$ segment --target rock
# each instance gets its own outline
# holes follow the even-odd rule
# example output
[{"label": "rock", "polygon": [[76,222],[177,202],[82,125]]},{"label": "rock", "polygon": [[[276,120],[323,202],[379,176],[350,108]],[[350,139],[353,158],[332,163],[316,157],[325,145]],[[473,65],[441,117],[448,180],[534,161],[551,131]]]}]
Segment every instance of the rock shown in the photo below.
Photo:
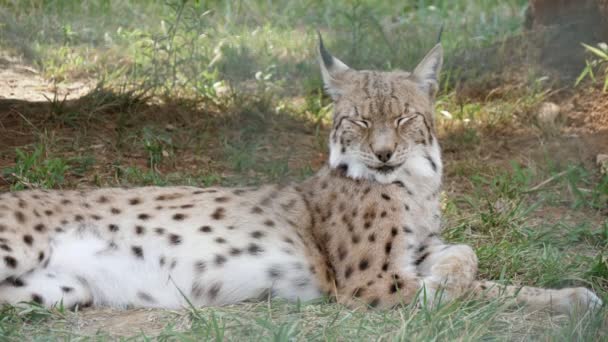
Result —
[{"label": "rock", "polygon": [[561,110],[560,106],[552,102],[543,102],[540,106],[537,113],[537,120],[541,128],[552,128],[556,127],[561,120],[560,113],[561,115]]},{"label": "rock", "polygon": [[600,169],[601,174],[606,175],[608,175],[608,154],[598,154],[596,157],[596,162]]}]

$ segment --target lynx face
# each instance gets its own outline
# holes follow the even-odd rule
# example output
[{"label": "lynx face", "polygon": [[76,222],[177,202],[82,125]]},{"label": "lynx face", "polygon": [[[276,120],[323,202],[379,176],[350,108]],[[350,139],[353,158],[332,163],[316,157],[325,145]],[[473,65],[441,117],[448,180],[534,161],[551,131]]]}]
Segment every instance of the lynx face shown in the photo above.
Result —
[{"label": "lynx face", "polygon": [[412,73],[401,71],[386,72],[358,71],[350,68],[326,51],[321,40],[320,47],[320,64],[326,88],[334,101],[333,127],[330,137],[330,167],[344,169],[350,177],[372,179],[384,183],[392,182],[401,178],[402,173],[416,173],[440,172],[441,164],[438,145],[434,135],[433,106],[434,98],[437,88],[437,79],[442,63],[442,48],[439,44],[434,47]]}]

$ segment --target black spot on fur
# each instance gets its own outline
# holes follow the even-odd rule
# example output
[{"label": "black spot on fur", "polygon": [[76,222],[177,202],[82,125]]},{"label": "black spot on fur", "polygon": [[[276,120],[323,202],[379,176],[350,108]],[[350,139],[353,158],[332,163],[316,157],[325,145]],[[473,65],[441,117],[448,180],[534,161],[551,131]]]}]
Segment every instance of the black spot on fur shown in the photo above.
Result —
[{"label": "black spot on fur", "polygon": [[397,227],[393,227],[391,230],[391,234],[394,238],[397,234],[398,236],[398,231]]},{"label": "black spot on fur", "polygon": [[121,210],[117,208],[111,208],[111,213],[116,215],[121,213]]},{"label": "black spot on fur", "polygon": [[23,280],[19,278],[16,278],[10,277],[5,280],[14,287],[21,287],[25,286],[25,284]]},{"label": "black spot on fur", "polygon": [[104,196],[100,196],[97,200],[98,203],[106,203],[108,202],[108,198]]},{"label": "black spot on fur", "polygon": [[344,164],[339,164],[337,168],[338,174],[341,176],[346,176],[348,171],[348,165]]},{"label": "black spot on fur", "polygon": [[392,243],[393,242],[390,241],[386,242],[385,247],[385,252],[386,254],[390,254],[390,253],[392,249]]},{"label": "black spot on fur", "polygon": [[138,217],[140,220],[145,220],[143,221],[150,219],[150,215],[143,213],[141,214],[139,214]]},{"label": "black spot on fur", "polygon": [[5,263],[9,268],[13,268],[13,269],[17,267],[18,262],[17,261],[14,257],[10,256],[5,256],[4,259]]},{"label": "black spot on fur", "polygon": [[375,298],[373,299],[369,302],[369,306],[373,308],[377,307],[380,303],[380,299],[379,298]]},{"label": "black spot on fur", "polygon": [[44,260],[45,254],[43,252],[39,252],[38,257],[38,261],[40,261]]},{"label": "black spot on fur", "polygon": [[226,243],[226,240],[224,238],[220,237],[219,237],[215,239],[216,243],[222,244]]},{"label": "black spot on fur", "polygon": [[53,211],[49,210],[45,210],[44,212],[46,216],[51,216],[53,215]]},{"label": "black spot on fur", "polygon": [[198,298],[199,298],[203,295],[204,289],[203,285],[200,283],[196,281],[194,282],[193,283],[191,289],[191,293],[193,297]]},{"label": "black spot on fur", "polygon": [[16,219],[19,223],[24,223],[26,220],[26,218],[22,211],[16,211],[14,214],[14,215]]},{"label": "black spot on fur", "polygon": [[0,247],[0,249],[5,251],[8,252],[12,252],[12,247],[11,249],[8,245],[4,244],[1,244]]},{"label": "black spot on fur", "polygon": [[362,259],[359,264],[359,270],[363,271],[367,269],[369,266],[369,261],[366,259]]},{"label": "black spot on fur", "polygon": [[437,166],[435,162],[432,158],[433,157],[431,157],[427,155],[427,156],[424,157],[428,160],[429,164],[430,162],[431,167],[433,170],[433,171],[437,172]]},{"label": "black spot on fur", "polygon": [[216,197],[214,200],[215,202],[220,203],[224,203],[229,201],[230,199],[231,198],[224,196],[220,196],[222,197]]},{"label": "black spot on fur", "polygon": [[142,247],[138,246],[132,246],[131,248],[134,255],[138,258],[144,259],[143,258],[143,251]]},{"label": "black spot on fur", "polygon": [[137,297],[143,301],[150,303],[155,303],[156,301],[152,296],[147,293],[142,291],[138,291],[137,293]]},{"label": "black spot on fur", "polygon": [[242,250],[238,248],[231,248],[230,251],[230,255],[235,256],[237,256],[241,254],[242,252]]},{"label": "black spot on fur", "polygon": [[111,232],[116,232],[120,229],[119,228],[116,224],[110,224],[109,223],[108,228]]},{"label": "black spot on fur", "polygon": [[198,273],[202,273],[207,270],[207,265],[205,261],[197,261],[194,265],[195,271]]},{"label": "black spot on fur", "polygon": [[348,253],[348,252],[344,246],[342,245],[341,244],[338,248],[338,257],[340,261],[343,261],[347,255]]},{"label": "black spot on fur", "polygon": [[186,215],[181,213],[177,213],[173,215],[173,219],[177,221],[181,221],[185,219],[186,217]]},{"label": "black spot on fur", "polygon": [[139,226],[139,225],[135,227],[135,232],[137,235],[141,235],[145,233],[145,228],[143,226]]},{"label": "black spot on fur", "polygon": [[251,233],[251,237],[258,239],[259,239],[263,237],[264,237],[264,232],[260,231],[255,231]]},{"label": "black spot on fur", "polygon": [[181,244],[182,240],[181,236],[180,236],[176,234],[169,234],[168,239],[169,237],[169,242],[173,245],[177,245]]},{"label": "black spot on fur", "polygon": [[155,228],[154,231],[159,235],[163,235],[165,233],[165,229],[163,228],[158,227],[160,228]]},{"label": "black spot on fur", "polygon": [[199,231],[204,233],[208,233],[212,232],[212,227],[208,226],[203,226],[199,228]]},{"label": "black spot on fur", "polygon": [[43,304],[43,299],[40,295],[36,294],[32,294],[31,300],[36,303],[39,304]]},{"label": "black spot on fur", "polygon": [[425,260],[429,255],[431,253],[427,252],[423,254],[415,260],[415,265],[418,266],[425,261]]},{"label": "black spot on fur", "polygon": [[223,207],[219,207],[212,213],[211,217],[215,220],[220,220],[224,218],[225,216],[225,210]]},{"label": "black spot on fur", "polygon": [[259,245],[252,243],[250,243],[247,249],[250,254],[253,255],[258,255],[262,253],[263,251],[263,250]]},{"label": "black spot on fur", "polygon": [[61,286],[61,288],[62,292],[67,293],[73,292],[74,288],[67,286]]},{"label": "black spot on fur", "polygon": [[373,233],[368,236],[368,241],[371,242],[375,242],[375,233]]},{"label": "black spot on fur", "polygon": [[389,201],[391,200],[391,198],[388,194],[382,193],[381,196],[384,200]]},{"label": "black spot on fur", "polygon": [[217,284],[213,284],[215,285],[212,285],[208,292],[208,295],[210,299],[214,300],[217,296],[219,293],[221,289],[221,285]]},{"label": "black spot on fur", "polygon": [[269,227],[273,227],[275,226],[275,222],[269,219],[264,221],[264,225],[268,226]]},{"label": "black spot on fur", "polygon": [[402,228],[403,232],[409,234],[413,233],[412,229],[407,226],[403,226]]},{"label": "black spot on fur", "polygon": [[129,204],[132,205],[137,205],[141,203],[141,199],[137,198],[133,198],[129,200]]},{"label": "black spot on fur", "polygon": [[254,206],[251,211],[252,213],[257,214],[261,214],[263,211],[263,209],[258,206]]},{"label": "black spot on fur", "polygon": [[279,266],[274,266],[269,269],[268,270],[268,276],[272,279],[278,279],[282,277],[282,271]]},{"label": "black spot on fur", "polygon": [[353,270],[354,269],[350,266],[348,266],[345,270],[344,277],[348,279],[352,274]]},{"label": "black spot on fur", "polygon": [[215,257],[214,261],[217,266],[221,266],[222,265],[227,261],[226,257],[220,254],[219,254]]}]

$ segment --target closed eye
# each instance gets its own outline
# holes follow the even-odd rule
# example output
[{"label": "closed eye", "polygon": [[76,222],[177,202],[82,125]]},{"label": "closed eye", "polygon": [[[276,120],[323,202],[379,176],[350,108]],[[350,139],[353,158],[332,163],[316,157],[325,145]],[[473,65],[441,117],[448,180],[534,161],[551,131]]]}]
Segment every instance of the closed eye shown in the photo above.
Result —
[{"label": "closed eye", "polygon": [[403,125],[411,120],[415,118],[415,116],[408,116],[406,117],[401,117],[396,120],[396,126],[399,127]]},{"label": "closed eye", "polygon": [[370,123],[369,121],[365,120],[357,120],[349,119],[349,121],[363,128],[369,128],[371,124]]}]

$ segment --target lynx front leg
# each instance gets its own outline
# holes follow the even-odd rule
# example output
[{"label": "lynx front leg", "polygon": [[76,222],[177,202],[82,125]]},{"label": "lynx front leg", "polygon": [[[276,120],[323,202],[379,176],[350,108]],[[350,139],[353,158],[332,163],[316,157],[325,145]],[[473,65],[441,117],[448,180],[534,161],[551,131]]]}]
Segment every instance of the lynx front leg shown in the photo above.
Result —
[{"label": "lynx front leg", "polygon": [[577,311],[593,310],[598,309],[603,305],[602,300],[594,293],[590,290],[583,287],[556,289],[548,289],[525,286],[506,286],[490,281],[475,281],[472,288],[474,295],[485,298],[492,298],[502,296],[507,296],[514,297],[518,304],[522,304],[533,310],[549,309],[555,312],[571,314]]},{"label": "lynx front leg", "polygon": [[426,305],[432,306],[436,303],[444,302],[458,298],[467,293],[470,289],[476,277],[477,269],[477,258],[471,247],[466,245],[447,245],[439,244],[441,245],[423,246],[419,247],[417,258],[415,262],[418,271],[422,279],[423,291],[420,297],[420,301],[426,301]]}]

